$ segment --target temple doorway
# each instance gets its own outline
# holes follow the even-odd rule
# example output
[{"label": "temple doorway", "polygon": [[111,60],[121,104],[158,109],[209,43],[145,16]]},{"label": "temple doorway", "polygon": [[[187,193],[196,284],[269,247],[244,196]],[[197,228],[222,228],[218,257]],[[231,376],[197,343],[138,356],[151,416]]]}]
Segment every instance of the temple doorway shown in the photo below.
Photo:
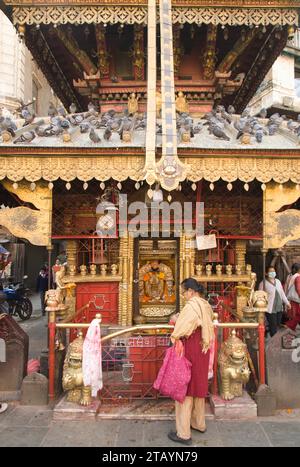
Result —
[{"label": "temple doorway", "polygon": [[133,289],[134,319],[135,322],[160,323],[168,322],[171,315],[178,311],[179,303],[179,243],[178,239],[163,239],[159,238],[147,240],[136,238],[134,248],[134,285]]}]

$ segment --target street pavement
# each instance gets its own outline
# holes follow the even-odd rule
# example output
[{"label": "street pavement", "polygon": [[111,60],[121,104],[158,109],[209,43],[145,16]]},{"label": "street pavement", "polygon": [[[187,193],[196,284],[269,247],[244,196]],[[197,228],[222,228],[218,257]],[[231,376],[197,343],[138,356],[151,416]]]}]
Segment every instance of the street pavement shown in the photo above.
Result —
[{"label": "street pavement", "polygon": [[[163,447],[173,448],[183,446],[168,439],[167,434],[175,426],[173,421],[113,420],[97,420],[69,421],[53,420],[53,413],[50,407],[21,406],[18,402],[10,402],[7,411],[0,414],[0,447],[113,447]],[[245,421],[223,421],[208,420],[206,434],[192,432],[193,447],[300,447],[300,410],[280,411],[274,416]],[[23,329],[28,333],[30,341],[29,358],[39,358],[41,351],[47,347],[47,318],[42,316],[40,307],[39,296],[35,294],[32,298],[34,309],[31,319],[24,322],[17,320]]]},{"label": "street pavement", "polygon": [[[0,414],[0,447],[132,447],[163,447],[173,448],[183,446],[168,440],[167,433],[175,427],[173,421],[109,420],[60,421],[52,419],[52,410],[47,407],[21,406],[11,402],[6,412]],[[278,412],[276,416],[262,418],[252,421],[219,421],[207,420],[207,432],[203,434],[192,432],[193,447],[300,447],[300,410]]]}]

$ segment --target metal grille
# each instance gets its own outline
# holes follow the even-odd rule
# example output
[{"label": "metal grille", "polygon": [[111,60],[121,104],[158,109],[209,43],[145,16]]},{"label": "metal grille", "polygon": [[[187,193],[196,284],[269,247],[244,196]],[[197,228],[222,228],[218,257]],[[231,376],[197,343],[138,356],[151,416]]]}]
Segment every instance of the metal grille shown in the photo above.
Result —
[{"label": "metal grille", "polygon": [[100,394],[100,399],[118,402],[129,401],[135,399],[155,399],[161,397],[157,391],[153,389],[153,385],[163,360],[165,352],[170,342],[170,334],[158,335],[154,334],[124,338],[117,338],[113,339],[103,346],[102,354],[103,388]]},{"label": "metal grille", "polygon": [[213,191],[210,190],[208,182],[203,183],[202,201],[204,201],[205,229],[205,233],[215,228],[222,236],[262,236],[263,212],[263,194],[259,183],[253,181],[249,185],[249,190],[246,191],[242,182],[237,181],[232,184],[232,191],[228,190],[227,186],[228,184],[222,181],[218,181],[215,185]]}]

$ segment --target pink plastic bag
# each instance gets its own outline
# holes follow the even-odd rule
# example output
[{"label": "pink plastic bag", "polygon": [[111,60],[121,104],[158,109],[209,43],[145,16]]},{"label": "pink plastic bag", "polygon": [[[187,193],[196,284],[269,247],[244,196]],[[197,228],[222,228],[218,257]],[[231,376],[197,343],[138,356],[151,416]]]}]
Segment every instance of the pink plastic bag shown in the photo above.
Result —
[{"label": "pink plastic bag", "polygon": [[162,366],[159,371],[158,375],[153,385],[154,388],[158,390],[161,394],[169,397],[174,400],[182,403],[186,396],[187,388],[191,378],[191,362],[183,356],[179,357],[175,350],[175,345],[167,349]]},{"label": "pink plastic bag", "polygon": [[214,374],[214,364],[215,346],[215,338],[211,341],[210,348],[209,364],[208,379],[212,379]]}]

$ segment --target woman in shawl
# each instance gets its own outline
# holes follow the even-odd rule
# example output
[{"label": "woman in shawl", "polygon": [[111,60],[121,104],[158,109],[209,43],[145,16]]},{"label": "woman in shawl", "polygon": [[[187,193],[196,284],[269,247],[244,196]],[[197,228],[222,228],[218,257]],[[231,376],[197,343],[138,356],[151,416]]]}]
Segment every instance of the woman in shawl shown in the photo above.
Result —
[{"label": "woman in shawl", "polygon": [[176,321],[175,327],[170,339],[175,344],[178,352],[184,351],[185,357],[192,363],[191,372],[191,378],[185,399],[183,403],[175,402],[176,422],[176,432],[169,432],[168,437],[173,441],[188,445],[192,444],[191,435],[191,428],[202,433],[206,432],[205,419],[205,398],[208,392],[209,347],[214,338],[213,315],[212,309],[208,302],[199,296],[203,293],[203,287],[194,278],[187,278],[182,283],[182,293],[186,302]]}]

